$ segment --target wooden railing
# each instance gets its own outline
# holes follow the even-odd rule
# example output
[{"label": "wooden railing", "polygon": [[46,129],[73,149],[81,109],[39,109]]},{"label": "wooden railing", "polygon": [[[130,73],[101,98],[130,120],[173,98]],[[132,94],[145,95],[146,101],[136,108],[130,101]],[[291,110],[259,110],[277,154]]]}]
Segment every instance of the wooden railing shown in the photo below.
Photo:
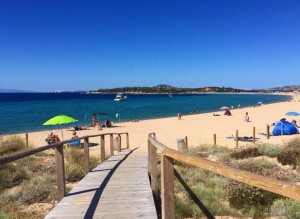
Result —
[{"label": "wooden railing", "polygon": [[[56,177],[58,197],[59,202],[66,194],[65,186],[65,182],[64,153],[64,145],[75,140],[71,139],[65,141],[33,149],[23,152],[13,154],[8,156],[0,157],[0,165],[2,165],[33,155],[38,153],[44,151],[51,149],[55,149]],[[121,150],[121,136],[124,135],[126,136],[126,148],[129,149],[129,137],[128,133],[107,133],[105,134],[101,134],[85,136],[78,138],[78,140],[84,139],[84,170],[85,176],[89,171],[89,139],[95,137],[100,137],[100,154],[101,152],[100,159],[101,163],[105,161],[105,136],[108,135],[110,136],[110,155],[113,156],[114,154],[114,148],[113,137],[116,136],[118,137],[117,146],[117,151],[120,152]]]},{"label": "wooden railing", "polygon": [[219,163],[207,160],[202,158],[190,156],[167,147],[158,141],[157,141],[154,133],[150,133],[148,136],[148,165],[152,191],[155,199],[159,199],[158,189],[157,152],[160,152],[161,160],[161,213],[163,219],[170,218],[170,219],[175,218],[174,195],[174,159],[218,174],[237,181],[253,186],[294,199],[295,200],[300,201],[300,186],[295,185],[290,183],[277,180],[273,178],[263,176],[235,168]]}]

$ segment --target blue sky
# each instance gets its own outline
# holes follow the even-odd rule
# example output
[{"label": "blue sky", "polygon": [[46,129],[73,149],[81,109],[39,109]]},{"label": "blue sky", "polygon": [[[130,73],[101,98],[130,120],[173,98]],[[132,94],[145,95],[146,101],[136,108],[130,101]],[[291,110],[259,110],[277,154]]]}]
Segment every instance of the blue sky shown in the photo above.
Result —
[{"label": "blue sky", "polygon": [[44,0],[0,0],[0,88],[9,88],[38,91],[59,90],[87,90],[128,86],[153,86],[163,83],[179,87],[191,87],[222,86],[249,89],[250,88],[266,88],[278,86],[300,84],[299,76],[300,70],[300,1],[295,0],[166,0]]}]

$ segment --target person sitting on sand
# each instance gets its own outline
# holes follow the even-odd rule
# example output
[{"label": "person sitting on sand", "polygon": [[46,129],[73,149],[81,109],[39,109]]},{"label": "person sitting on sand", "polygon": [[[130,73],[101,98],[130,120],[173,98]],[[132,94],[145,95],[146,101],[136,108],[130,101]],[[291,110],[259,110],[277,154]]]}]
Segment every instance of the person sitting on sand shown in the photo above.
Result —
[{"label": "person sitting on sand", "polygon": [[250,122],[250,119],[247,111],[244,119],[245,122]]},{"label": "person sitting on sand", "polygon": [[59,143],[61,141],[59,137],[57,136],[59,135],[53,135],[54,141],[54,143]]},{"label": "person sitting on sand", "polygon": [[296,120],[293,120],[291,123],[296,127],[298,127],[297,124]]},{"label": "person sitting on sand", "polygon": [[77,136],[75,131],[73,131],[71,139],[74,139],[79,137]]},{"label": "person sitting on sand", "polygon": [[110,126],[111,128],[111,124],[110,120],[106,119],[105,122],[105,126],[109,128]]},{"label": "person sitting on sand", "polygon": [[48,136],[45,140],[48,144],[52,144],[56,142],[55,141],[54,136],[52,132],[49,132]]},{"label": "person sitting on sand", "polygon": [[224,115],[229,116],[231,116],[232,115],[229,109],[226,109],[225,113],[224,114]]},{"label": "person sitting on sand", "polygon": [[131,121],[133,122],[139,122],[139,120],[138,119],[134,119],[134,120]]}]

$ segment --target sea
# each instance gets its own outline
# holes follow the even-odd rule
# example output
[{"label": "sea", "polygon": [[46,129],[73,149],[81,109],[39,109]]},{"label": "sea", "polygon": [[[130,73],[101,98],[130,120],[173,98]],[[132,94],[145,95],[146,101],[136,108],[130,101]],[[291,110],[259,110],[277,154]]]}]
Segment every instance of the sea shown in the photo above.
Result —
[{"label": "sea", "polygon": [[280,95],[254,94],[173,94],[172,98],[165,94],[127,94],[127,101],[114,101],[115,94],[96,94],[74,93],[0,93],[0,134],[11,134],[29,132],[44,130],[52,130],[61,126],[45,126],[42,124],[49,119],[57,115],[67,115],[75,118],[79,122],[63,125],[67,127],[74,126],[89,126],[92,122],[92,113],[104,113],[109,115],[98,115],[97,118],[101,123],[108,119],[115,123],[129,121],[136,119],[141,120],[169,117],[176,117],[178,112],[181,112],[183,116],[191,114],[213,112],[219,111],[219,108],[225,106],[236,108],[240,105],[242,107],[256,106],[259,101],[265,104],[280,102],[289,100],[290,96]]}]

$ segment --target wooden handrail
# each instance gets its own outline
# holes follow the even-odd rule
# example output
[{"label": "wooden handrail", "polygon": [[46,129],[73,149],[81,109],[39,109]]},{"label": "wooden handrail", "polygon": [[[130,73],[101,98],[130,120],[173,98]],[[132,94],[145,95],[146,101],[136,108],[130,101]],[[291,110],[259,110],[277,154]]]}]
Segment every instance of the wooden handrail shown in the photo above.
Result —
[{"label": "wooden handrail", "polygon": [[[40,152],[53,148],[53,149],[60,146],[68,143],[74,141],[74,139],[70,139],[68,140],[67,140],[56,143],[49,145],[47,145],[36,148],[26,151],[13,154],[1,157],[0,158],[0,165],[3,165],[28,156],[33,155]],[[124,135],[124,134],[128,135],[127,131],[122,133],[109,133],[92,135],[84,136],[77,138],[79,140],[89,138],[102,136],[109,135]],[[127,148],[129,147],[128,145]],[[129,140],[128,141],[129,143]]]},{"label": "wooden handrail", "polygon": [[162,152],[166,149],[168,148],[163,144],[158,141],[153,137],[152,138],[149,134],[149,140],[152,145],[158,150],[161,152]]},{"label": "wooden handrail", "polygon": [[[67,140],[33,149],[26,151],[13,154],[1,157],[0,158],[0,166],[9,163],[38,153],[44,151],[51,149],[55,149],[56,171],[58,198],[59,202],[65,195],[65,182],[64,159],[64,155],[63,151],[64,147],[63,145],[68,143],[74,141],[74,139]],[[111,149],[111,155],[113,155],[113,135],[118,135],[119,139],[118,146],[118,150],[121,151],[121,135],[126,135],[126,144],[127,142],[126,148],[129,148],[129,136],[127,132],[121,133],[110,133],[91,135],[79,137],[78,140],[84,139],[84,172],[86,175],[89,171],[89,138],[96,137],[100,137],[101,162],[103,162],[105,158],[105,141],[104,136],[109,135],[111,143],[110,145]]]},{"label": "wooden handrail", "polygon": [[[168,215],[174,215],[174,196],[172,188],[174,184],[174,167],[169,165],[175,160],[204,169],[234,180],[272,192],[295,200],[300,201],[300,186],[257,174],[242,170],[223,164],[212,161],[202,158],[190,156],[178,151],[169,148],[158,141],[149,133],[148,138],[149,162],[148,164],[150,177],[151,181],[151,187],[156,197],[157,193],[157,180],[152,178],[157,177],[157,172],[154,166],[157,162],[157,154],[153,154],[159,150],[161,153],[161,175],[162,181],[161,186],[162,214],[162,218],[172,218]],[[153,181],[156,185],[152,185]],[[164,166],[166,163],[167,167]]]},{"label": "wooden handrail", "polygon": [[295,185],[290,183],[274,179],[274,178],[264,176],[250,172],[242,170],[223,164],[208,160],[203,158],[195,157],[190,156],[169,148],[168,148],[161,153],[166,156],[185,163],[207,170],[237,181],[250,185],[269,191],[275,193],[291,198],[295,200],[300,201],[300,186]]}]

